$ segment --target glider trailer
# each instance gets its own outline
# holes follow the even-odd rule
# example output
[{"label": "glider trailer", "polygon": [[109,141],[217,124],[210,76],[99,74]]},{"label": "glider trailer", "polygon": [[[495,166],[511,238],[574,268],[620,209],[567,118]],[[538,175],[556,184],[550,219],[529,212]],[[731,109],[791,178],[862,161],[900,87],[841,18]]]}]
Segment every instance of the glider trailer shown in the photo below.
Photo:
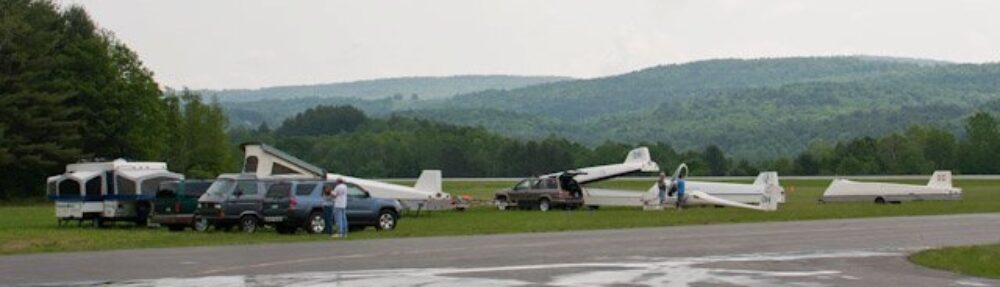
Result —
[{"label": "glider trailer", "polygon": [[962,196],[962,189],[952,186],[952,175],[950,171],[935,171],[927,185],[916,185],[892,183],[858,182],[840,178],[834,179],[821,197],[820,202],[873,202],[878,204],[893,203],[900,203],[906,201],[941,200],[960,200]]}]

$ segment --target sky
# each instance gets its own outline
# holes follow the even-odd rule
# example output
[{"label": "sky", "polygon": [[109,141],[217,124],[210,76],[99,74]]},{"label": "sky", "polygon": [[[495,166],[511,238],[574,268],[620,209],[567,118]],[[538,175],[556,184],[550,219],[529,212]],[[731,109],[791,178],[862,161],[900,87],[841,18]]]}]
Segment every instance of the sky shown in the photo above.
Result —
[{"label": "sky", "polygon": [[210,89],[245,88],[339,82],[394,77],[478,74],[549,75],[590,78],[624,73],[652,66],[683,63],[714,58],[766,58],[796,56],[869,55],[925,58],[965,63],[1000,62],[1000,1],[981,0],[921,1],[906,0],[772,1],[732,0],[662,1],[516,0],[342,1],[172,0],[62,0],[63,5],[82,4],[100,27],[111,31],[137,53],[162,85],[177,88]]}]

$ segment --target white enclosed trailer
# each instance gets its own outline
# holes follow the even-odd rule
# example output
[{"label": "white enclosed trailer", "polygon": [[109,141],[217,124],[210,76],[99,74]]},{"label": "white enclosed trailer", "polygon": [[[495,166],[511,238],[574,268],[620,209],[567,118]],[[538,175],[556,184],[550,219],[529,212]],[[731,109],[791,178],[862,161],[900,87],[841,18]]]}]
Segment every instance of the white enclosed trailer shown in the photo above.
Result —
[{"label": "white enclosed trailer", "polygon": [[932,200],[960,200],[962,195],[962,189],[952,186],[952,175],[950,171],[936,171],[931,177],[927,185],[916,185],[892,183],[864,182],[858,182],[840,178],[833,180],[822,196],[821,202],[860,202],[889,203],[897,203],[905,201]]}]

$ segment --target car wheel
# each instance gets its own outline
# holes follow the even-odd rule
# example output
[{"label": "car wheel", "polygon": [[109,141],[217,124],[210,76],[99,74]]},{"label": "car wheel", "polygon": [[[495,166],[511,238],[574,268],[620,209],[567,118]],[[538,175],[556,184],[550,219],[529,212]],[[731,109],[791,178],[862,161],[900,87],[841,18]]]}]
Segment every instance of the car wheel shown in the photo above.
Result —
[{"label": "car wheel", "polygon": [[395,212],[388,210],[383,210],[379,212],[378,220],[377,229],[382,230],[392,230],[395,228],[397,221],[397,216]]},{"label": "car wheel", "polygon": [[246,215],[241,218],[240,222],[240,226],[241,230],[247,233],[253,233],[257,230],[258,226],[258,219],[254,216],[250,215]]},{"label": "car wheel", "polygon": [[877,204],[885,204],[886,202],[884,198],[882,197],[877,197],[874,202]]},{"label": "car wheel", "polygon": [[543,198],[543,199],[540,200],[538,204],[538,209],[543,212],[549,211],[550,207],[550,203],[548,199]]},{"label": "car wheel", "polygon": [[209,228],[209,224],[207,220],[208,219],[200,218],[195,218],[194,221],[193,229],[196,231],[201,232],[206,232]]},{"label": "car wheel", "polygon": [[179,232],[184,230],[186,228],[182,225],[168,225],[167,227],[169,231],[175,232]]},{"label": "car wheel", "polygon": [[304,229],[305,229],[307,233],[316,234],[321,233],[325,231],[325,219],[320,212],[313,212],[309,214],[309,215],[305,223]]}]

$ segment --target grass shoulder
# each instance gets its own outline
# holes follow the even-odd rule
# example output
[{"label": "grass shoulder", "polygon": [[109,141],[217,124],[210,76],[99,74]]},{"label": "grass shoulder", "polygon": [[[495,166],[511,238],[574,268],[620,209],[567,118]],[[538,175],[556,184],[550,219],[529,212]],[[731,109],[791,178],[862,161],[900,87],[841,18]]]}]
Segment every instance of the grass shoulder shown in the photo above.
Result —
[{"label": "grass shoulder", "polygon": [[1000,279],[1000,242],[994,244],[970,246],[948,247],[940,248],[921,251],[910,256],[910,260],[917,264],[931,268],[950,271],[967,275],[990,278]]}]

